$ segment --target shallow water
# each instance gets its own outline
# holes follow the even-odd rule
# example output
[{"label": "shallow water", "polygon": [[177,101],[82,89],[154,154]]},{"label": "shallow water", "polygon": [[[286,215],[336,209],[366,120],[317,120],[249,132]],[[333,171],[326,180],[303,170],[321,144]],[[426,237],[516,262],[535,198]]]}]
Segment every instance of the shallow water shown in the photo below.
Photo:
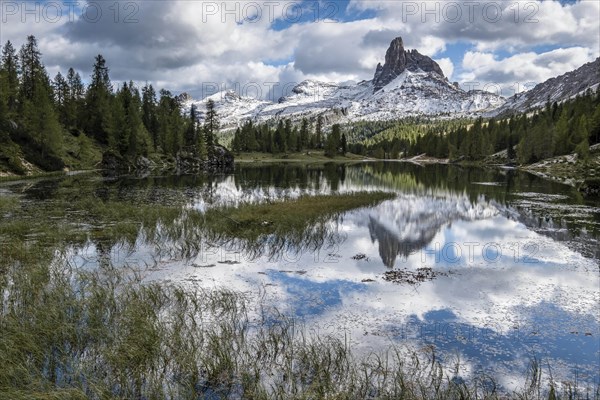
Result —
[{"label": "shallow water", "polygon": [[[600,382],[600,277],[599,272],[600,202],[583,199],[575,189],[515,171],[492,171],[438,165],[424,166],[393,162],[314,165],[298,164],[238,164],[234,174],[209,177],[127,177],[112,179],[89,175],[2,184],[2,196],[18,194],[22,210],[18,218],[34,217],[41,210],[84,235],[84,239],[66,241],[62,249],[74,265],[96,269],[108,260],[118,266],[142,267],[148,279],[182,283],[191,287],[223,287],[245,292],[262,305],[296,317],[310,331],[345,334],[357,352],[377,351],[391,345],[433,353],[450,368],[459,362],[458,375],[465,379],[487,372],[508,390],[522,384],[529,361],[538,359],[557,381]],[[127,235],[93,219],[78,217],[86,211],[64,205],[84,199],[100,202],[112,201],[130,204],[170,205],[203,212],[217,206],[281,200],[306,195],[364,191],[392,191],[397,197],[372,207],[347,212],[297,237],[266,237],[259,244],[215,234],[203,228],[185,228],[185,221],[162,221],[149,233],[141,229]],[[399,283],[384,279],[391,270],[401,277]],[[24,240],[38,240],[34,227]],[[432,271],[432,280],[414,278]],[[67,207],[64,213],[56,213],[56,207]]]}]

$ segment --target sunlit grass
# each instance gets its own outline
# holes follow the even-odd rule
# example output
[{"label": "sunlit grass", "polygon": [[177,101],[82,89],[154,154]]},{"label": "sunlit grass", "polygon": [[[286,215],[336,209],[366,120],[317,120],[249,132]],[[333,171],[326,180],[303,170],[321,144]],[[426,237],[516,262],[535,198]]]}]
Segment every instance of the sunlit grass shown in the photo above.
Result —
[{"label": "sunlit grass", "polygon": [[309,162],[330,162],[335,161],[346,162],[356,160],[365,160],[367,157],[350,153],[348,153],[344,156],[338,155],[332,158],[324,155],[324,151],[320,150],[311,150],[309,151],[297,152],[281,153],[277,154],[258,152],[245,152],[235,155],[236,162],[254,162],[258,161],[265,162],[280,161]]},{"label": "sunlit grass", "polygon": [[344,212],[359,208],[372,206],[385,200],[392,199],[395,194],[384,192],[358,192],[354,193],[310,196],[303,196],[298,198],[258,204],[246,204],[236,207],[227,207],[211,209],[206,214],[206,218],[209,228],[215,232],[228,233],[238,238],[249,240],[256,240],[259,236],[279,233],[284,234],[304,232],[306,229],[328,220]]}]

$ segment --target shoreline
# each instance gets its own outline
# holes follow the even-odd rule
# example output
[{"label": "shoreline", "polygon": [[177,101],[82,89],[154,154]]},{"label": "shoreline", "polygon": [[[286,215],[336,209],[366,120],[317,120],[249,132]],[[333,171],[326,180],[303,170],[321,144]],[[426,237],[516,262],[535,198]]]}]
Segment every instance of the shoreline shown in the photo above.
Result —
[{"label": "shoreline", "polygon": [[[600,179],[600,145],[590,147],[590,158],[585,162],[581,162],[575,154],[564,155],[543,160],[533,164],[519,165],[508,163],[502,163],[498,158],[476,161],[453,161],[422,155],[407,158],[393,159],[380,159],[349,153],[345,156],[327,157],[320,151],[314,152],[292,153],[281,155],[273,155],[269,153],[241,153],[234,157],[234,163],[246,164],[253,163],[335,163],[390,162],[409,163],[417,165],[453,165],[463,167],[491,168],[503,170],[516,170],[526,172],[548,180],[577,188],[581,187],[587,181]],[[69,175],[102,171],[96,168],[83,170],[39,172],[29,175],[20,175],[4,173],[0,174],[0,182],[8,182]]]}]

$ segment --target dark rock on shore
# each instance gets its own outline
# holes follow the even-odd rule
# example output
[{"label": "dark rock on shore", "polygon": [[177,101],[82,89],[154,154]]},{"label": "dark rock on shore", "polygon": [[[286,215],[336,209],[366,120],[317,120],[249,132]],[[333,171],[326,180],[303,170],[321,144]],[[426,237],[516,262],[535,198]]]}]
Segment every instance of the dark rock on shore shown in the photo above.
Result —
[{"label": "dark rock on shore", "polygon": [[234,165],[234,157],[232,153],[224,147],[219,145],[214,145],[212,155],[204,164],[204,170],[207,172],[229,172],[233,171]]},{"label": "dark rock on shore", "polygon": [[117,172],[129,172],[131,165],[123,156],[116,152],[112,150],[108,150],[103,153],[102,161],[100,165],[102,170],[112,171]]},{"label": "dark rock on shore", "polygon": [[179,153],[176,159],[177,172],[180,174],[184,174],[204,172],[214,173],[219,172],[232,172],[234,167],[234,157],[232,153],[224,147],[220,145],[214,145],[211,153],[206,161],[190,154],[184,153]]},{"label": "dark rock on shore", "polygon": [[579,191],[587,197],[600,197],[600,178],[587,178],[579,188]]},{"label": "dark rock on shore", "polygon": [[178,174],[229,172],[233,171],[234,165],[234,157],[232,153],[224,147],[219,145],[215,145],[212,150],[208,159],[203,159],[190,153],[181,152],[174,158],[165,158],[158,161],[141,156],[133,160],[125,157],[113,150],[109,150],[104,153],[101,164],[101,168],[109,174],[123,174],[130,173],[143,174],[158,170],[162,171],[171,170]]}]

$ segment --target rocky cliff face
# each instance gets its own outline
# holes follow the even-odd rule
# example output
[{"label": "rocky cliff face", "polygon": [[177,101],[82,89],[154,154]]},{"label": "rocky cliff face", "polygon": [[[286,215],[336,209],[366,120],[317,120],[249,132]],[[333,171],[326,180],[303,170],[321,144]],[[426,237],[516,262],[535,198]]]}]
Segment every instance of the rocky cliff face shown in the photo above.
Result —
[{"label": "rocky cliff face", "polygon": [[378,64],[373,81],[374,91],[378,91],[396,78],[406,70],[413,72],[433,72],[444,78],[444,74],[438,64],[430,58],[421,54],[417,50],[405,51],[402,38],[398,37],[392,41],[386,53],[384,65]]}]

